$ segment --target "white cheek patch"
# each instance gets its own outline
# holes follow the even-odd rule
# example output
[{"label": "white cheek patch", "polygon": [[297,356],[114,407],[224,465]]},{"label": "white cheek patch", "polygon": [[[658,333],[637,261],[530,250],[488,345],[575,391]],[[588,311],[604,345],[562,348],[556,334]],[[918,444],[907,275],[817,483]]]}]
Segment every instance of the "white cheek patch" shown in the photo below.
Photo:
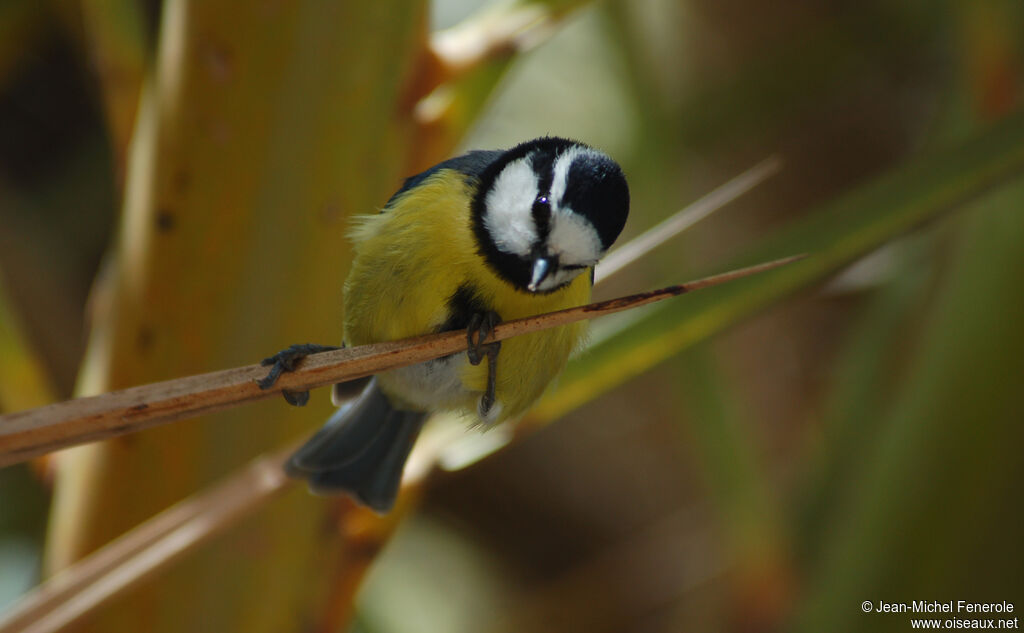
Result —
[{"label": "white cheek patch", "polygon": [[[567,283],[586,269],[577,266],[593,266],[603,254],[601,243],[596,231],[588,220],[568,209],[559,209],[552,212],[551,227],[547,242],[550,252],[558,257],[559,268],[547,277],[538,287],[543,291],[550,290]],[[568,269],[564,266],[574,266]]]},{"label": "white cheek patch", "polygon": [[532,206],[539,193],[538,178],[526,157],[508,164],[499,174],[485,201],[484,225],[499,251],[527,257],[537,239],[537,233],[532,214]]},{"label": "white cheek patch", "polygon": [[568,269],[560,268],[548,276],[538,286],[538,290],[544,292],[552,290],[570,282],[582,272],[587,269]]},{"label": "white cheek patch", "polygon": [[558,256],[560,266],[594,265],[603,254],[602,243],[596,230],[589,220],[567,208],[560,208],[552,211],[551,222],[551,228],[547,243],[552,253]]}]

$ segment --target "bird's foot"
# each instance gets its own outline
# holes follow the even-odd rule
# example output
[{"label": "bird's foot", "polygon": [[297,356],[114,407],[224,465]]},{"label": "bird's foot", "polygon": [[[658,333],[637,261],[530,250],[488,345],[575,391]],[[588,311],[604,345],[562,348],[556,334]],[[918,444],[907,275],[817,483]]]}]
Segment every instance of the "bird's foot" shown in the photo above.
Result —
[{"label": "bird's foot", "polygon": [[[269,389],[274,385],[282,373],[294,371],[301,360],[310,355],[322,352],[336,350],[341,348],[334,346],[307,343],[293,345],[261,361],[261,365],[271,367],[266,376],[258,382],[260,388],[264,390]],[[288,403],[294,406],[303,406],[309,401],[309,391],[302,391],[282,390],[282,395]]]},{"label": "bird's foot", "polygon": [[486,417],[495,403],[497,358],[501,347],[501,341],[484,342],[493,334],[495,326],[501,322],[501,317],[494,311],[473,314],[467,327],[468,359],[472,365],[478,365],[486,356],[488,363],[488,374],[486,391],[481,398],[479,406],[480,417]]}]

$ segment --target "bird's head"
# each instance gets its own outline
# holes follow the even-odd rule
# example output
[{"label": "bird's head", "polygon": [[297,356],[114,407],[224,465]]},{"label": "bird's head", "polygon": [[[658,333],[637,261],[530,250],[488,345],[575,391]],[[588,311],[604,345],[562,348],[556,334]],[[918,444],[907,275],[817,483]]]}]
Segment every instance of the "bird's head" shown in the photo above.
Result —
[{"label": "bird's head", "polygon": [[551,292],[568,284],[580,273],[595,265],[619,235],[627,219],[629,204],[628,185],[619,164],[603,153],[578,142],[560,138],[544,137],[521,144],[505,152],[482,173],[472,204],[473,225],[481,253],[495,272],[518,289],[533,293]]}]

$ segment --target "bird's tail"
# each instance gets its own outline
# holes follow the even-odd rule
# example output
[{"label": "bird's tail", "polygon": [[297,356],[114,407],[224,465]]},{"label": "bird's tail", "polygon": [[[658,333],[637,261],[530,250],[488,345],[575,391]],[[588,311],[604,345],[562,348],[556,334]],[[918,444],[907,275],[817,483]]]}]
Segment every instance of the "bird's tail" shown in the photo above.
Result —
[{"label": "bird's tail", "polygon": [[404,465],[426,417],[425,413],[396,409],[378,387],[376,379],[372,379],[358,397],[342,406],[312,438],[292,455],[287,464],[287,471],[291,476],[308,479],[311,491],[322,494],[348,493],[358,501],[380,513],[388,512],[395,502]]}]

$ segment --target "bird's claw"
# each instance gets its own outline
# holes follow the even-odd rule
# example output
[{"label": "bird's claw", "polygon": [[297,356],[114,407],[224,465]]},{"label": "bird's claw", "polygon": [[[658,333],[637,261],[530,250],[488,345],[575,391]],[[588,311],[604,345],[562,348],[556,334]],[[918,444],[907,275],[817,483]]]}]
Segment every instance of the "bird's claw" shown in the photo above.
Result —
[{"label": "bird's claw", "polygon": [[284,389],[282,391],[282,395],[288,404],[299,407],[304,406],[308,403],[310,396],[309,390],[301,391],[296,391]]},{"label": "bird's claw", "polygon": [[488,312],[476,313],[470,318],[467,328],[467,354],[469,361],[472,365],[479,365],[485,356],[497,354],[501,346],[501,341],[494,341],[490,343],[484,343],[493,333],[495,326],[502,321],[497,312],[489,311]]},{"label": "bird's claw", "polygon": [[495,402],[497,357],[497,347],[493,352],[487,354],[488,362],[488,374],[487,387],[481,398],[479,406],[479,410],[482,416],[486,418]]},{"label": "bird's claw", "polygon": [[[271,367],[266,376],[257,382],[262,390],[271,389],[283,372],[290,372],[295,370],[302,359],[312,354],[339,349],[339,347],[308,343],[306,344],[295,344],[261,361],[261,365]],[[283,389],[282,394],[288,404],[295,406],[303,406],[309,401],[309,391],[298,391]]]}]

